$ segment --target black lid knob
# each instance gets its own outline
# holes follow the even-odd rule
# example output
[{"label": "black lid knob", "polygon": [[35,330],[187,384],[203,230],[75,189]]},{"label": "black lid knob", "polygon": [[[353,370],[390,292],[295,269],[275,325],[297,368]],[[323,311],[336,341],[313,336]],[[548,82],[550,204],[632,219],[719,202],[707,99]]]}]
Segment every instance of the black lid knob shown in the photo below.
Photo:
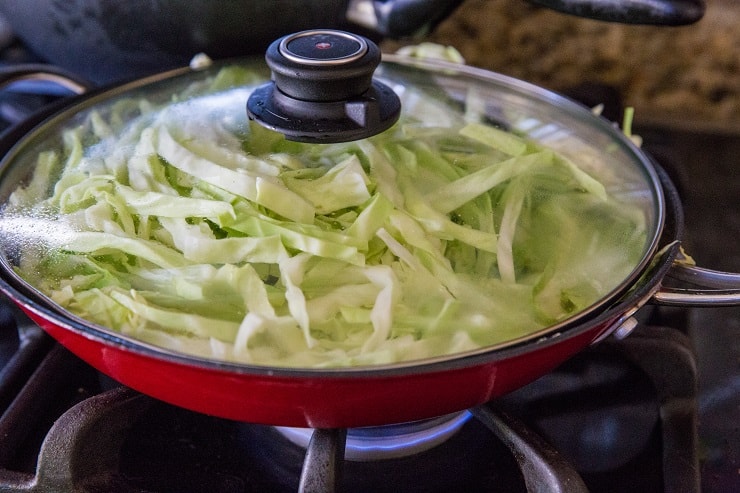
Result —
[{"label": "black lid knob", "polygon": [[381,60],[380,49],[371,41],[355,34],[334,30],[310,30],[289,35],[275,41],[267,48],[266,61],[272,72],[272,82],[256,89],[249,98],[247,109],[249,117],[267,127],[285,134],[287,139],[307,142],[329,143],[361,139],[384,131],[396,122],[400,114],[400,101],[391,89],[373,78],[373,74]]}]

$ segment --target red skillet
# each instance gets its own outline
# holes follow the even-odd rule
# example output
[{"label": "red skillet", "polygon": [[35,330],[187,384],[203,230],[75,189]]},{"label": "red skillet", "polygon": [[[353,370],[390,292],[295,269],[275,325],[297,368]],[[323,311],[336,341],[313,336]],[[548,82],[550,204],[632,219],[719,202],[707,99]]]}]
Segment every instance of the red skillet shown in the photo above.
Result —
[{"label": "red skillet", "polygon": [[[475,68],[440,62],[427,62],[394,56],[383,61],[377,75],[396,89],[413,84],[444,91],[458,99],[474,96],[487,101],[485,117],[504,123],[538,141],[550,141],[564,132],[575,137],[580,144],[598,149],[613,146],[613,165],[631,169],[641,177],[644,194],[649,200],[650,233],[641,262],[607,296],[574,317],[520,339],[466,353],[392,365],[329,369],[293,369],[220,362],[178,353],[129,338],[111,330],[84,321],[60,308],[13,272],[13,256],[3,251],[0,289],[56,340],[94,367],[131,388],[176,405],[225,418],[277,425],[327,428],[368,426],[411,421],[447,414],[481,404],[533,381],[586,347],[615,332],[624,335],[634,326],[634,314],[647,302],[687,305],[727,305],[740,303],[740,280],[737,275],[710,272],[683,265],[680,248],[682,213],[678,198],[668,178],[611,123],[597,116],[588,109],[558,95],[523,82]],[[137,95],[166,98],[177,88],[213,75],[218,67],[198,71],[182,70],[136,81],[71,99],[52,116],[42,114],[5,135],[0,144],[4,158],[0,172],[0,203],[4,203],[28,172],[21,164],[20,156],[90,111],[122,98]],[[665,288],[664,282],[669,276],[715,289],[698,293]],[[244,61],[246,67],[261,67],[260,62]]]}]

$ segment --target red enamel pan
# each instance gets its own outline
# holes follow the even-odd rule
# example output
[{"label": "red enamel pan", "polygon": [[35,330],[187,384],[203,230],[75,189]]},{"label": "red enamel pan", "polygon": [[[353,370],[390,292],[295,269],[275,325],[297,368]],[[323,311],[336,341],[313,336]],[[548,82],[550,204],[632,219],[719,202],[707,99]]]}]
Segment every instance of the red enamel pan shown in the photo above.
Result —
[{"label": "red enamel pan", "polygon": [[[583,349],[608,336],[625,336],[634,325],[636,312],[647,303],[724,306],[740,303],[740,276],[714,272],[691,266],[681,250],[682,211],[680,201],[668,177],[617,126],[565,97],[515,79],[463,65],[398,56],[385,56],[374,76],[403,97],[412,88],[446,101],[447,107],[467,108],[467,117],[494,124],[543,145],[554,146],[577,164],[583,155],[604,157],[600,165],[615,184],[629,184],[622,198],[638,201],[646,219],[646,234],[639,259],[600,298],[583,309],[548,326],[484,347],[407,361],[332,367],[293,367],[245,363],[195,355],[141,340],[78,316],[54,301],[39,285],[21,274],[25,244],[8,238],[8,226],[3,230],[0,290],[57,341],[92,366],[129,387],[172,404],[219,417],[265,424],[327,428],[370,426],[418,420],[448,414],[484,403],[537,379]],[[156,107],[181,98],[187,90],[208,85],[216,92],[229,87],[229,80],[212,83],[226,64],[254,72],[252,88],[269,81],[269,73],[260,59],[219,63],[203,69],[182,69],[74,97],[5,134],[0,142],[3,158],[0,168],[0,208],[7,209],[14,191],[27,184],[39,153],[51,146],[63,146],[62,132],[88,121],[94,113],[102,114],[143,98]],[[244,99],[232,102],[238,108],[237,125],[248,125]],[[431,122],[443,117],[432,112],[428,116]]]}]

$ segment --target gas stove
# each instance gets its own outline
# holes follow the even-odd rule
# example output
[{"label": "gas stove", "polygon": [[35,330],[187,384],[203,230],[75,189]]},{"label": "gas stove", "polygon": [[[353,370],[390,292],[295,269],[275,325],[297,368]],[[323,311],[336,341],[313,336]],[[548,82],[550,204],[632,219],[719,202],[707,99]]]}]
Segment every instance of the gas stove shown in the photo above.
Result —
[{"label": "gas stove", "polygon": [[[688,337],[679,330],[646,323],[625,340],[609,340],[581,354],[552,373],[498,401],[435,422],[351,430],[310,430],[303,446],[283,430],[269,426],[223,420],[167,405],[108,380],[49,339],[43,332],[4,303],[2,334],[3,367],[0,373],[0,401],[5,412],[0,420],[0,492],[104,491],[113,492],[375,491],[499,491],[503,492],[558,491],[699,491],[697,363]],[[441,442],[414,451],[420,441],[435,440],[434,435],[443,435]]]},{"label": "gas stove", "polygon": [[[625,339],[610,338],[580,354],[550,374],[494,402],[450,416],[418,423],[351,430],[294,430],[225,420],[181,409],[137,393],[100,374],[55,343],[5,299],[0,299],[0,492],[221,492],[280,491],[528,492],[719,492],[740,491],[739,372],[740,308],[681,309],[649,306],[639,312],[639,326]],[[663,165],[679,187],[686,214],[686,249],[707,267],[740,272],[740,252],[732,239],[740,237],[740,182],[731,180],[740,150],[740,136],[731,133],[707,132],[668,124],[635,129],[645,139],[645,148]],[[0,91],[0,115],[4,129],[63,95],[46,87]],[[4,64],[35,61],[22,47],[12,44],[2,51]],[[570,95],[590,103],[580,88]]]}]

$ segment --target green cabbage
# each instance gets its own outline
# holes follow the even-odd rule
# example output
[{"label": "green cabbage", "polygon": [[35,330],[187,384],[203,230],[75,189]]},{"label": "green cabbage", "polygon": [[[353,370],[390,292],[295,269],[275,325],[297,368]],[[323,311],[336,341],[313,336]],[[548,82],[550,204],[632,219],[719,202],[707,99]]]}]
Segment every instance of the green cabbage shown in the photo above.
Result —
[{"label": "green cabbage", "polygon": [[[200,126],[182,115],[211,111],[209,102],[191,103],[184,94],[160,110],[146,100],[121,105],[144,113],[127,124],[119,112],[90,114],[87,122],[65,133],[63,149],[40,152],[33,180],[14,191],[0,221],[4,236],[37,237],[36,246],[22,250],[17,272],[73,314],[132,337],[189,354],[259,365],[310,367],[386,364],[472,350],[520,337],[576,314],[600,299],[636,267],[645,246],[645,213],[610,197],[601,183],[555,151],[490,125],[450,117],[444,126],[424,125],[422,112],[431,105],[422,95],[407,90],[407,116],[386,133],[359,142],[327,145],[298,144],[250,123],[239,113]],[[246,92],[239,84],[253,80],[250,74],[227,68],[214,79],[215,95]]]}]

